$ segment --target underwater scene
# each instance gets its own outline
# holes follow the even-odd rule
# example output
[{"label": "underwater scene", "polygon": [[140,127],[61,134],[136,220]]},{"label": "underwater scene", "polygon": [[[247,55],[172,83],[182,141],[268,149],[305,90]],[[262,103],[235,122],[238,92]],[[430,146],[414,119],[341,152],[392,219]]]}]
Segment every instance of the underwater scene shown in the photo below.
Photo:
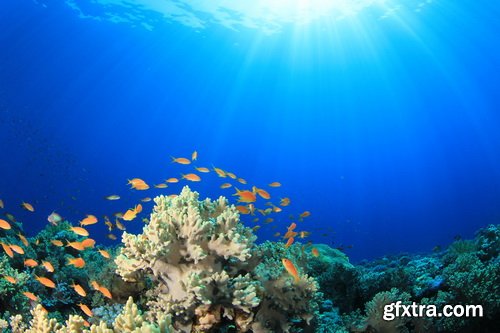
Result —
[{"label": "underwater scene", "polygon": [[0,5],[0,333],[353,333],[500,332],[500,2],[463,0],[3,0]]}]

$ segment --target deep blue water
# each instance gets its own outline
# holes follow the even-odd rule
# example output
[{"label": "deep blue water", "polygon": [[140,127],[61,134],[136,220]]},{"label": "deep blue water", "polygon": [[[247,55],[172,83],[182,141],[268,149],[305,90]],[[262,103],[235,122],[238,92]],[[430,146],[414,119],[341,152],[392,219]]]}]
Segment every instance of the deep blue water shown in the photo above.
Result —
[{"label": "deep blue water", "polygon": [[[189,156],[193,150],[199,151],[199,166],[217,166],[233,172],[260,187],[277,180],[284,186],[271,192],[274,203],[281,197],[290,197],[293,203],[270,224],[258,231],[259,240],[272,239],[271,235],[289,225],[288,215],[308,210],[313,214],[298,228],[313,232],[309,240],[353,247],[345,251],[355,260],[403,252],[429,251],[436,245],[448,245],[456,235],[471,237],[476,229],[500,220],[500,45],[496,41],[500,32],[500,3],[469,1],[435,1],[417,13],[381,19],[368,13],[332,24],[311,23],[308,28],[285,26],[280,32],[267,33],[244,26],[236,30],[213,23],[199,30],[146,11],[156,24],[152,27],[80,17],[69,5],[20,0],[0,3],[0,198],[31,235],[42,228],[53,209],[75,223],[86,214],[104,215],[127,209],[144,197],[179,192],[181,185],[139,194],[126,189],[126,179],[140,176],[152,185],[190,169],[170,163],[170,156]],[[225,181],[211,174],[193,186],[203,197],[234,193],[217,187]],[[107,11],[89,1],[76,1],[86,14],[98,16]],[[109,244],[103,224],[91,228],[92,237]],[[33,203],[37,211],[31,214],[18,207],[23,200]],[[103,201],[103,195],[121,194],[121,201]],[[141,221],[128,222],[129,231],[140,231]]]}]

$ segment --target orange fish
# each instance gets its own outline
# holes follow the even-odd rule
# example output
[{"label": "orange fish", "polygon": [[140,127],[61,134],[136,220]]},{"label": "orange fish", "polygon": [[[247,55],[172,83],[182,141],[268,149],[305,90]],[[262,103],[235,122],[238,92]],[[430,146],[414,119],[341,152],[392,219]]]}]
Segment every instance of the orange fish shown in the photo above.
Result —
[{"label": "orange fish", "polygon": [[11,225],[6,221],[2,219],[0,219],[0,228],[6,230],[7,230],[11,229]]},{"label": "orange fish", "polygon": [[100,286],[97,282],[98,281],[92,280],[90,283],[93,289],[95,290],[99,290]]},{"label": "orange fish", "polygon": [[225,178],[226,176],[226,172],[223,170],[219,168],[213,167],[213,169],[217,174],[220,178],[221,177]]},{"label": "orange fish", "polygon": [[310,234],[310,232],[305,231],[301,231],[300,233],[299,231],[299,236],[302,240],[303,239],[309,236]]},{"label": "orange fish", "polygon": [[191,155],[191,160],[193,161],[197,160],[198,155],[197,151],[194,151]]},{"label": "orange fish", "polygon": [[110,299],[112,299],[112,295],[109,290],[105,287],[103,286],[99,286],[98,291],[99,291],[106,297]]},{"label": "orange fish", "polygon": [[140,200],[143,202],[150,202],[152,199],[150,197],[146,197]]},{"label": "orange fish", "polygon": [[88,238],[84,240],[81,243],[81,245],[85,248],[93,248],[95,244],[96,243],[94,239]]},{"label": "orange fish", "polygon": [[311,251],[312,255],[316,257],[319,257],[320,254],[317,248],[313,248]]},{"label": "orange fish", "polygon": [[128,180],[128,183],[126,183],[131,185],[131,189],[141,190],[145,190],[149,189],[149,185],[143,180],[139,178],[133,178],[132,180]]},{"label": "orange fish", "polygon": [[83,251],[85,249],[82,243],[80,242],[71,242],[67,241],[67,245],[66,246],[72,247],[74,249],[79,251]]},{"label": "orange fish", "polygon": [[249,212],[249,209],[245,206],[238,205],[240,206],[236,206],[236,209],[242,214],[249,214],[250,210]]},{"label": "orange fish", "polygon": [[42,264],[47,271],[50,272],[54,272],[54,268],[52,264],[50,262],[46,261],[42,261]]},{"label": "orange fish", "polygon": [[10,283],[12,284],[16,284],[17,283],[17,279],[13,278],[15,277],[9,276],[4,276],[4,279]]},{"label": "orange fish", "polygon": [[288,206],[290,203],[290,199],[288,198],[282,198],[280,201],[280,205],[283,206]]},{"label": "orange fish", "polygon": [[87,305],[80,303],[78,305],[80,308],[87,316],[92,317],[93,315],[93,313]]},{"label": "orange fish", "polygon": [[272,218],[266,218],[264,221],[264,223],[270,223],[274,221],[274,219]]},{"label": "orange fish", "polygon": [[211,171],[207,168],[205,167],[195,167],[196,170],[200,172],[207,173]]},{"label": "orange fish", "polygon": [[278,213],[282,211],[283,210],[279,207],[275,206],[273,206],[272,211],[276,213]]},{"label": "orange fish", "polygon": [[282,261],[283,265],[288,273],[294,277],[295,282],[297,282],[300,280],[297,269],[291,261],[285,258],[283,258]]},{"label": "orange fish", "polygon": [[135,209],[130,209],[126,211],[126,213],[122,216],[123,220],[127,221],[131,221],[137,217],[137,213]]},{"label": "orange fish", "polygon": [[93,215],[86,215],[86,217],[80,221],[80,225],[83,226],[92,225],[97,223],[98,221],[98,219]]},{"label": "orange fish", "polygon": [[85,236],[83,237],[89,236],[89,232],[85,229],[81,227],[71,227],[70,230],[74,232],[76,234],[80,236]]},{"label": "orange fish", "polygon": [[299,233],[289,230],[291,231],[287,231],[283,237],[284,239],[297,236],[298,234]]},{"label": "orange fish", "polygon": [[258,187],[253,186],[253,192],[256,193],[264,199],[269,200],[270,198],[270,194],[266,191],[262,189],[256,188]]},{"label": "orange fish", "polygon": [[256,201],[256,197],[254,193],[250,191],[246,190],[240,191],[240,190],[236,188],[236,193],[232,195],[235,196],[239,196],[239,198],[238,202],[249,203],[255,202]]},{"label": "orange fish", "polygon": [[297,226],[296,223],[291,223],[291,225],[286,229],[289,231],[293,231],[296,227]]},{"label": "orange fish", "polygon": [[154,185],[154,187],[159,189],[163,189],[168,187],[168,185],[164,183],[162,183]]},{"label": "orange fish", "polygon": [[167,179],[166,182],[169,183],[177,183],[179,182],[178,178],[172,178],[174,177]]},{"label": "orange fish", "polygon": [[36,210],[34,208],[30,203],[24,202],[21,205],[21,207],[28,211],[33,212]]},{"label": "orange fish", "polygon": [[56,287],[55,283],[51,280],[45,277],[40,277],[36,275],[35,274],[35,279],[43,285],[49,288],[54,288]]},{"label": "orange fish", "polygon": [[104,257],[108,259],[110,258],[110,254],[106,251],[104,250],[98,249],[98,252]]},{"label": "orange fish", "polygon": [[23,254],[25,253],[23,249],[19,246],[14,244],[11,244],[9,245],[12,250],[17,253],[22,255]]},{"label": "orange fish", "polygon": [[197,175],[193,173],[189,173],[191,174],[182,175],[182,178],[190,181],[196,182],[201,181],[201,178]]},{"label": "orange fish", "polygon": [[223,189],[229,188],[233,185],[229,183],[225,183],[221,185],[220,188]]},{"label": "orange fish", "polygon": [[273,182],[269,184],[268,185],[268,186],[273,187],[280,187],[281,185],[281,183],[277,182]]},{"label": "orange fish", "polygon": [[290,237],[285,245],[285,249],[286,248],[290,247],[293,243],[294,242],[294,238],[292,237]]},{"label": "orange fish", "polygon": [[172,163],[176,163],[186,165],[190,164],[192,162],[189,159],[181,157],[179,158],[172,157]]},{"label": "orange fish", "polygon": [[81,285],[73,283],[71,286],[73,287],[76,293],[83,297],[85,297],[87,295],[86,292]]},{"label": "orange fish", "polygon": [[137,214],[140,214],[138,213],[142,212],[143,207],[142,206],[141,204],[137,204],[134,209]]},{"label": "orange fish", "polygon": [[310,216],[312,214],[308,211],[305,211],[298,216],[301,218],[305,218]]},{"label": "orange fish", "polygon": [[24,262],[24,266],[30,267],[34,267],[38,266],[38,263],[33,259],[26,259]]},{"label": "orange fish", "polygon": [[77,268],[83,268],[85,266],[85,262],[83,258],[68,258],[68,262],[67,265],[72,265]]},{"label": "orange fish", "polygon": [[51,243],[56,246],[61,247],[63,246],[63,242],[60,240],[51,240]]},{"label": "orange fish", "polygon": [[237,179],[237,177],[234,173],[228,172],[226,173],[227,175],[228,176],[232,179]]},{"label": "orange fish", "polygon": [[22,234],[18,233],[17,235],[21,241],[25,246],[28,246],[29,244],[28,239],[27,241],[26,236],[25,238]]},{"label": "orange fish", "polygon": [[22,294],[26,296],[29,299],[33,301],[38,301],[38,297],[37,296],[30,292],[23,292]]},{"label": "orange fish", "polygon": [[239,178],[236,180],[242,184],[247,184],[247,181],[246,180],[242,178]]}]

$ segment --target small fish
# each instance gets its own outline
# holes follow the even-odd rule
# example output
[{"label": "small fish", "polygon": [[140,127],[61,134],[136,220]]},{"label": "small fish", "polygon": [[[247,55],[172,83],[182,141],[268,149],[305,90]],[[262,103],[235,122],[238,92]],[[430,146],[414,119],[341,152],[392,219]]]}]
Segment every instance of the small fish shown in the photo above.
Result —
[{"label": "small fish", "polygon": [[140,211],[141,213],[143,208],[141,204],[137,204],[134,209],[138,215],[140,213]]},{"label": "small fish", "polygon": [[280,187],[281,185],[281,183],[279,182],[273,182],[269,184],[268,185],[268,186],[273,187]]},{"label": "small fish", "polygon": [[4,209],[4,203],[2,199],[0,199],[0,209]]},{"label": "small fish", "polygon": [[125,227],[120,221],[116,220],[115,222],[116,226],[118,229],[123,231],[127,229]]},{"label": "small fish", "polygon": [[171,177],[173,178],[169,178],[165,181],[168,183],[178,183],[179,181],[179,179],[177,178]]},{"label": "small fish", "polygon": [[149,185],[143,180],[139,178],[133,178],[132,180],[128,180],[128,183],[126,183],[131,185],[131,189],[141,190],[145,190],[149,189]]},{"label": "small fish", "polygon": [[319,257],[320,254],[317,248],[312,248],[311,252],[314,257]]},{"label": "small fish", "polygon": [[53,288],[57,287],[56,286],[54,282],[48,278],[44,277],[40,277],[36,275],[35,274],[35,279],[40,283],[46,287],[55,289]]},{"label": "small fish", "polygon": [[60,240],[51,240],[51,243],[56,246],[61,247],[64,245],[62,241]]},{"label": "small fish", "polygon": [[109,259],[110,257],[110,255],[106,250],[98,249],[98,252],[105,258]]},{"label": "small fish", "polygon": [[22,255],[23,254],[25,253],[23,249],[19,246],[14,244],[11,244],[9,245],[12,250],[17,253]]},{"label": "small fish", "polygon": [[238,205],[240,206],[236,206],[236,209],[242,214],[249,214],[250,210],[249,212],[249,209],[245,206]]},{"label": "small fish", "polygon": [[55,212],[53,211],[48,217],[47,219],[49,223],[55,226],[63,220],[61,216]]},{"label": "small fish", "polygon": [[298,233],[291,230],[290,230],[288,231],[287,231],[283,237],[285,239],[292,237],[294,237],[298,235]]},{"label": "small fish", "polygon": [[113,234],[108,234],[107,237],[112,240],[117,240],[117,237]]},{"label": "small fish", "polygon": [[42,261],[42,264],[45,269],[49,272],[54,272],[54,268],[52,264],[48,261]]},{"label": "small fish", "polygon": [[228,176],[232,179],[237,179],[237,177],[234,173],[228,172],[226,173],[227,175]]},{"label": "small fish", "polygon": [[95,241],[95,240],[91,238],[88,238],[84,240],[81,243],[81,244],[84,248],[84,249],[88,248],[92,248],[94,247],[96,242]]},{"label": "small fish", "polygon": [[12,284],[16,284],[17,283],[17,279],[13,278],[15,277],[9,276],[4,276],[3,278],[7,281]]},{"label": "small fish", "polygon": [[288,206],[290,203],[291,202],[289,198],[282,198],[280,201],[280,205],[283,206]]},{"label": "small fish", "polygon": [[83,258],[79,258],[79,257],[77,258],[68,258],[68,262],[67,265],[72,265],[77,268],[83,268],[85,266],[85,262]]},{"label": "small fish", "polygon": [[225,171],[219,168],[213,167],[213,169],[219,177],[225,178],[227,175]]},{"label": "small fish", "polygon": [[123,220],[127,221],[131,221],[137,217],[137,213],[135,209],[130,209],[126,211],[126,212],[123,216]]},{"label": "small fish", "polygon": [[181,157],[179,158],[172,157],[172,163],[176,163],[186,165],[190,164],[192,162],[189,159]]},{"label": "small fish", "polygon": [[83,312],[89,317],[92,317],[93,315],[93,313],[87,305],[80,303],[78,305],[82,311]]},{"label": "small fish", "polygon": [[222,183],[224,184],[220,185],[220,188],[223,189],[229,188],[233,185],[229,183]]},{"label": "small fish", "polygon": [[294,277],[294,280],[296,283],[299,282],[300,278],[299,277],[298,272],[295,266],[289,259],[283,258],[282,261],[283,265],[288,273]]},{"label": "small fish", "polygon": [[74,249],[79,251],[83,251],[85,249],[82,243],[80,242],[71,242],[67,241],[67,245],[65,246],[69,247],[68,246]]},{"label": "small fish", "polygon": [[163,189],[168,187],[168,185],[164,183],[159,183],[161,184],[155,184],[154,187],[159,189]]},{"label": "small fish", "polygon": [[71,286],[72,286],[76,293],[83,297],[86,297],[87,293],[86,292],[81,285],[73,283]]},{"label": "small fish", "polygon": [[285,249],[286,248],[290,247],[293,243],[294,241],[294,237],[290,237],[285,245]]},{"label": "small fish", "polygon": [[207,173],[211,171],[208,168],[204,167],[195,167],[196,170],[203,173]]},{"label": "small fish", "polygon": [[252,220],[254,222],[258,222],[259,220],[259,218],[257,217]]},{"label": "small fish", "polygon": [[90,283],[93,289],[95,290],[99,290],[100,286],[97,281],[93,280]]},{"label": "small fish", "polygon": [[303,231],[299,232],[299,236],[302,240],[303,239],[309,236],[311,233],[306,231]]},{"label": "small fish", "polygon": [[286,229],[289,231],[293,231],[296,227],[297,226],[295,222],[294,224],[292,221],[291,225]]},{"label": "small fish", "polygon": [[112,299],[112,295],[109,290],[105,287],[103,286],[99,286],[98,291],[99,291],[106,297],[110,299]]},{"label": "small fish", "polygon": [[18,233],[17,235],[21,241],[25,246],[28,246],[29,244],[28,239],[27,241],[26,236],[25,238],[22,234]]},{"label": "small fish", "polygon": [[29,267],[34,267],[38,266],[38,263],[33,259],[28,259],[24,260],[24,266]]},{"label": "small fish", "polygon": [[256,188],[258,187],[253,186],[252,191],[262,197],[263,199],[268,200],[270,199],[270,194],[266,191],[262,189]]},{"label": "small fish", "polygon": [[282,234],[280,232],[276,232],[273,236],[276,237],[278,237]]},{"label": "small fish", "polygon": [[15,218],[12,214],[8,213],[3,214],[5,215],[10,222],[15,222],[16,220]]},{"label": "small fish", "polygon": [[253,231],[257,231],[262,227],[258,225],[256,227],[255,225],[252,229]]},{"label": "small fish", "polygon": [[149,223],[149,220],[147,218],[143,218],[142,221],[144,223]]},{"label": "small fish", "polygon": [[274,219],[272,218],[266,218],[264,221],[264,223],[270,223],[274,221]]},{"label": "small fish", "polygon": [[1,219],[0,220],[0,228],[6,230],[12,229],[11,228],[11,227],[10,223],[5,220]]},{"label": "small fish", "polygon": [[107,196],[106,195],[105,199],[108,200],[112,201],[117,200],[121,199],[120,198],[120,196],[115,194]]},{"label": "small fish", "polygon": [[[123,213],[121,212],[117,212],[113,214],[114,217],[119,218],[123,218]],[[109,219],[109,218],[106,217],[106,219],[110,220]]]},{"label": "small fish", "polygon": [[242,184],[247,184],[247,181],[245,179],[241,178],[237,178],[238,179],[236,180]]},{"label": "small fish", "polygon": [[272,210],[273,212],[277,213],[282,212],[282,209],[280,207],[274,206],[273,205]]},{"label": "small fish", "polygon": [[182,178],[190,181],[197,182],[201,181],[201,178],[197,175],[193,173],[188,174],[182,175]]},{"label": "small fish", "polygon": [[308,217],[312,214],[308,211],[305,211],[298,216],[303,219],[304,218]]},{"label": "small fish", "polygon": [[89,236],[89,232],[85,229],[81,227],[71,227],[70,230],[76,234],[80,236],[85,236],[83,237]]},{"label": "small fish", "polygon": [[146,197],[142,199],[141,198],[141,202],[150,202],[152,199],[150,197]]},{"label": "small fish", "polygon": [[80,221],[80,225],[82,226],[86,226],[95,224],[99,221],[98,220],[94,215],[86,215],[86,217]]},{"label": "small fish", "polygon": [[191,155],[191,159],[192,161],[196,161],[198,156],[198,155],[197,151],[194,151]]},{"label": "small fish", "polygon": [[256,197],[254,193],[250,191],[246,190],[240,191],[240,190],[236,188],[236,193],[232,195],[235,196],[239,196],[238,202],[249,203],[255,202],[256,201]]},{"label": "small fish", "polygon": [[29,299],[36,302],[37,300],[38,302],[38,297],[32,293],[30,292],[23,292],[22,294],[26,296]]},{"label": "small fish", "polygon": [[21,207],[26,210],[32,212],[36,211],[35,210],[33,206],[29,203],[25,202],[22,202]]}]

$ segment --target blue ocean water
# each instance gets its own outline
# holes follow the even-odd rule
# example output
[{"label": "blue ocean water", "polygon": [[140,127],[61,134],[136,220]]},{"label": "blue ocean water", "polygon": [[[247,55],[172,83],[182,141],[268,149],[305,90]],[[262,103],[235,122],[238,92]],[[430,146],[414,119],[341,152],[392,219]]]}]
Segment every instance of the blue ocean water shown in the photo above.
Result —
[{"label": "blue ocean water", "polygon": [[[500,219],[500,47],[498,43],[500,3],[465,1],[355,1],[356,7],[346,8],[346,1],[332,1],[344,7],[336,7],[317,1],[326,11],[302,17],[288,7],[301,1],[271,1],[273,11],[253,10],[248,5],[231,7],[230,1],[214,2],[222,7],[203,6],[194,1],[180,1],[174,6],[165,1],[70,1],[60,2],[17,0],[0,3],[0,198],[31,235],[40,230],[53,210],[75,223],[87,214],[106,215],[132,207],[141,197],[180,192],[181,184],[139,193],[128,190],[127,179],[140,176],[152,185],[187,172],[187,167],[171,164],[171,156],[189,156],[195,149],[199,154],[198,166],[216,166],[231,171],[260,187],[277,180],[284,186],[270,191],[275,204],[282,197],[291,197],[292,204],[257,232],[260,240],[270,239],[289,224],[289,215],[309,210],[312,215],[298,226],[312,234],[307,240],[343,247],[354,261],[402,252],[430,251],[436,245],[447,245],[458,235],[471,238],[475,230]],[[204,197],[231,196],[233,190],[218,188],[225,180],[209,174],[198,184],[189,184]],[[106,227],[100,223],[90,231],[96,240],[109,244]],[[23,200],[34,204],[36,211],[32,214],[18,207]],[[143,223],[134,220],[127,225],[129,231],[140,231]],[[104,195],[121,194],[121,201],[105,201]]]}]

